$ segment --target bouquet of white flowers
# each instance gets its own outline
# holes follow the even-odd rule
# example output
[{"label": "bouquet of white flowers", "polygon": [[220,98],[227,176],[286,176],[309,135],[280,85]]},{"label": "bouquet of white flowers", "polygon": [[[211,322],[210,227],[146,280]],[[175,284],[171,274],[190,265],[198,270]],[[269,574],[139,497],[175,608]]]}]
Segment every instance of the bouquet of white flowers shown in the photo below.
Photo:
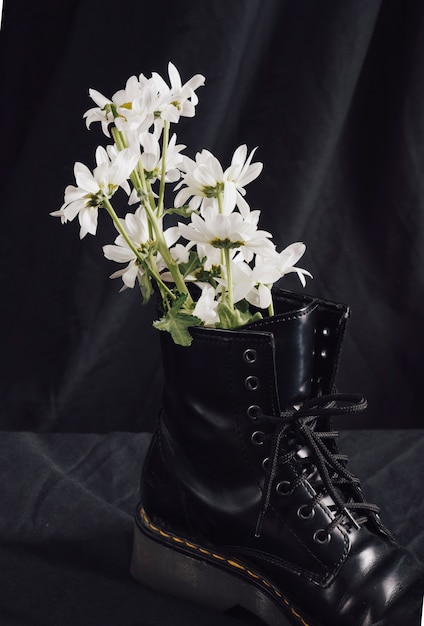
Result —
[{"label": "bouquet of white flowers", "polygon": [[[196,75],[183,85],[177,68],[169,62],[168,70],[170,86],[159,74],[131,76],[122,90],[118,91],[109,99],[91,88],[89,94],[97,106],[84,113],[87,126],[100,121],[104,133],[113,143],[95,149],[96,167],[92,170],[78,161],[74,167],[76,185],[66,186],[62,208],[50,214],[60,217],[63,224],[79,217],[81,239],[87,234],[96,234],[99,209],[110,216],[118,232],[114,244],[103,246],[105,258],[125,265],[110,276],[122,278],[124,290],[139,284],[144,302],[148,302],[155,286],[160,298],[163,316],[153,324],[159,330],[169,331],[177,344],[191,345],[189,327],[200,325],[231,329],[261,318],[261,309],[273,314],[271,287],[288,272],[296,272],[303,285],[310,272],[294,266],[305,252],[305,245],[297,241],[278,253],[269,232],[258,229],[260,210],[251,210],[245,198],[245,186],[259,176],[263,163],[252,161],[255,150],[249,153],[245,145],[236,148],[229,166],[225,170],[212,153],[204,149],[192,159],[182,154],[184,148],[170,132],[170,125],[178,122],[181,116],[193,117],[198,100],[195,90],[204,84],[204,76]],[[135,208],[122,217],[116,212],[111,200],[120,187],[127,193],[127,205]],[[165,187],[172,184],[175,197],[171,207],[165,206]],[[172,214],[179,216],[183,221],[167,226]]]}]

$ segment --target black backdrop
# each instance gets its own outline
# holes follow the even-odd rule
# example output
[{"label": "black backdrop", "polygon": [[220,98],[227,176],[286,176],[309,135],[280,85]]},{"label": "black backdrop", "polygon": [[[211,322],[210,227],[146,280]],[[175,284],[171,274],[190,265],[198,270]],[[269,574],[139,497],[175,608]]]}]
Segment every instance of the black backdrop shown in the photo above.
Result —
[{"label": "black backdrop", "polygon": [[[421,355],[424,345],[423,319],[424,309],[424,5],[422,0],[189,0],[177,1],[111,0],[5,0],[0,44],[1,96],[0,266],[1,322],[0,428],[13,430],[76,431],[146,430],[152,427],[160,401],[161,369],[157,332],[150,328],[154,308],[142,306],[137,291],[118,294],[118,283],[107,278],[117,268],[103,258],[101,247],[115,238],[110,225],[102,223],[98,236],[79,241],[77,223],[63,226],[48,214],[61,206],[64,187],[73,182],[73,163],[78,160],[92,167],[95,147],[104,140],[98,127],[87,132],[81,116],[90,107],[89,86],[111,96],[131,74],[158,72],[165,76],[168,60],[175,62],[185,80],[199,72],[207,77],[194,120],[184,120],[176,129],[190,156],[207,147],[226,163],[237,145],[259,146],[256,157],[264,163],[264,173],[247,189],[250,206],[262,209],[262,228],[271,229],[279,249],[296,239],[306,241],[307,253],[302,264],[315,275],[306,292],[348,304],[352,310],[340,368],[339,390],[365,393],[370,403],[365,417],[343,423],[351,428],[422,427],[421,394]],[[287,288],[303,289],[291,278],[284,283]]]}]

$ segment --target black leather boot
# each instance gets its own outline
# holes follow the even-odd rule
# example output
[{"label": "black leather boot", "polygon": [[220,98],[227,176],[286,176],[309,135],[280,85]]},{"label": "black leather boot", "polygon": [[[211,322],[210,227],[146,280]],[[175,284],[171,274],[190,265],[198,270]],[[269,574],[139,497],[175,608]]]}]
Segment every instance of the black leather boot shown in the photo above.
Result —
[{"label": "black leather boot", "polygon": [[356,396],[334,395],[333,383],[348,311],[344,306],[280,291],[276,298],[276,315],[234,331],[200,328],[191,329],[194,340],[190,348],[176,346],[166,333],[162,333],[165,380],[163,413],[144,465],[140,502],[136,516],[132,571],[133,577],[161,592],[176,595],[224,611],[240,604],[271,626],[419,626],[424,579],[420,566],[409,552],[399,546],[381,523],[376,506],[365,501],[358,480],[347,470],[347,459],[338,452],[331,419],[336,415],[364,409],[365,401]]}]

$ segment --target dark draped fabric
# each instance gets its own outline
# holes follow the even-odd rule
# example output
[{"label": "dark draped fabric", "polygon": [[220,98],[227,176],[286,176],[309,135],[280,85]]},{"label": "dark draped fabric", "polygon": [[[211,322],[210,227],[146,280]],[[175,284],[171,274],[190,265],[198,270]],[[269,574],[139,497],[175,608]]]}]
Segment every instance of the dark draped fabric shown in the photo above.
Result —
[{"label": "dark draped fabric", "polygon": [[[256,157],[265,164],[262,175],[247,188],[250,206],[262,209],[261,227],[272,231],[279,249],[298,239],[305,242],[308,250],[301,265],[314,275],[305,289],[310,294],[348,304],[352,312],[339,370],[338,389],[365,394],[370,404],[366,415],[342,421],[343,428],[422,428],[420,394],[424,307],[424,5],[421,0],[197,0],[172,1],[44,0],[5,0],[0,45],[1,96],[0,205],[1,378],[0,429],[11,430],[95,432],[150,430],[159,410],[162,375],[157,332],[151,328],[155,306],[143,307],[137,290],[118,293],[118,284],[107,277],[117,268],[103,258],[102,245],[114,241],[113,227],[102,218],[98,235],[79,241],[77,223],[63,226],[48,213],[61,207],[65,185],[73,183],[73,163],[78,160],[93,168],[95,147],[105,141],[98,126],[86,131],[82,115],[92,104],[87,95],[90,86],[110,97],[133,74],[158,72],[165,77],[169,60],[175,63],[185,81],[197,72],[206,75],[195,119],[185,119],[174,129],[190,157],[203,147],[212,150],[226,165],[237,145],[258,146]],[[303,290],[292,276],[284,281],[285,288]]]},{"label": "dark draped fabric", "polygon": [[[0,438],[0,465],[2,480],[2,508],[8,515],[0,515],[0,626],[262,626],[259,622],[237,608],[225,615],[188,602],[159,594],[133,580],[130,575],[133,514],[137,502],[138,478],[149,438],[146,433],[5,433]],[[405,430],[388,429],[371,431],[354,430],[341,432],[341,445],[351,456],[351,467],[363,480],[364,492],[371,502],[380,501],[382,519],[395,533],[397,539],[424,561],[424,541],[422,483],[424,479],[424,431],[411,429]],[[414,466],[414,479],[404,488],[405,477],[409,477]]]},{"label": "dark draped fabric", "polygon": [[[370,406],[365,414],[341,419],[341,449],[352,457],[350,468],[362,479],[366,496],[381,505],[383,519],[401,542],[424,560],[423,504],[424,434],[420,395],[424,308],[424,2],[418,0],[127,0],[4,0],[0,45],[0,300],[0,626],[254,625],[250,617],[241,614],[225,615],[160,595],[134,582],[129,575],[133,520],[141,466],[160,405],[163,378],[158,332],[150,326],[156,315],[154,303],[143,306],[137,289],[119,293],[120,283],[107,277],[118,268],[103,257],[102,246],[113,242],[116,232],[102,214],[97,236],[79,240],[77,222],[64,226],[48,214],[62,206],[65,185],[72,184],[75,160],[93,167],[95,147],[106,142],[99,127],[85,128],[83,113],[92,106],[87,89],[93,88],[110,97],[134,74],[158,72],[164,77],[169,60],[176,64],[184,81],[198,72],[206,76],[196,115],[174,127],[189,156],[206,147],[227,165],[237,145],[259,146],[255,157],[265,164],[261,176],[246,188],[251,207],[261,209],[261,227],[272,232],[279,250],[294,241],[305,241],[308,251],[300,264],[314,275],[305,288],[310,295],[347,304],[352,312],[339,365],[338,390],[366,395]],[[303,291],[295,276],[283,279],[284,288]]]}]

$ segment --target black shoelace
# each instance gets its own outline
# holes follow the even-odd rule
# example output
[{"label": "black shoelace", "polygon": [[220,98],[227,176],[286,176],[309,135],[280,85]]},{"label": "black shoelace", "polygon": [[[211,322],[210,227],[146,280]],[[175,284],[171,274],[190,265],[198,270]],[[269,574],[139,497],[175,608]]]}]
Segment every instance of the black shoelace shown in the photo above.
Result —
[{"label": "black shoelace", "polygon": [[[327,494],[332,498],[336,511],[333,519],[325,530],[328,536],[336,525],[345,519],[357,529],[368,520],[368,514],[379,514],[379,507],[364,500],[360,487],[360,481],[347,468],[347,457],[331,450],[337,450],[334,442],[338,435],[337,431],[325,431],[321,432],[316,429],[320,417],[330,418],[336,416],[362,412],[367,406],[366,400],[358,395],[348,394],[328,394],[307,400],[298,408],[292,408],[283,412],[279,418],[262,416],[266,422],[276,423],[276,430],[272,436],[268,468],[262,495],[261,507],[254,536],[260,537],[263,521],[269,506],[272,490],[276,480],[279,466],[289,462],[296,456],[299,449],[305,446],[309,451],[308,455],[298,460],[309,470],[301,473],[291,489],[294,489],[316,472],[320,480],[313,483],[318,489],[310,502],[311,508]],[[282,451],[282,444],[291,438],[298,443],[286,451]]]}]

